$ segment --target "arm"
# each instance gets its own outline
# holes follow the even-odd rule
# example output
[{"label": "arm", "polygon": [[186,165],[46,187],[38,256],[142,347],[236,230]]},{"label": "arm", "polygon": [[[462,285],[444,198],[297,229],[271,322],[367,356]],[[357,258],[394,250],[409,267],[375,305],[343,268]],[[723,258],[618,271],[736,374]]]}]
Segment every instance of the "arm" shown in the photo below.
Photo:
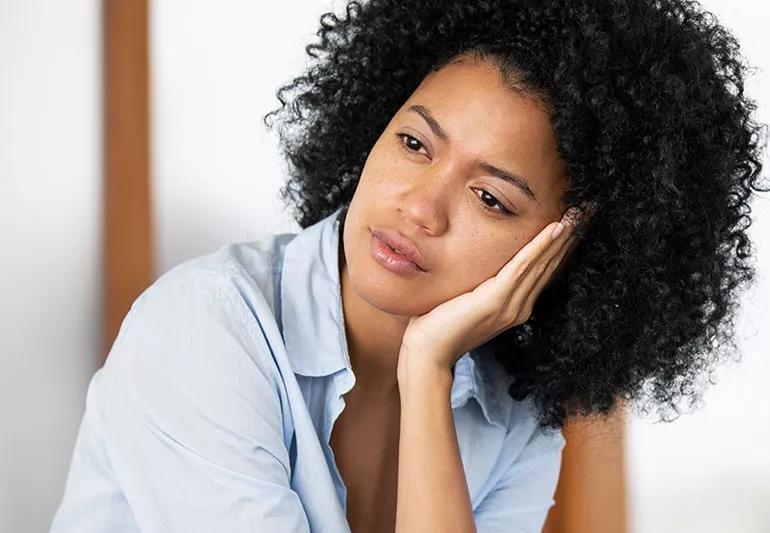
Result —
[{"label": "arm", "polygon": [[444,371],[405,365],[406,370],[398,381],[402,401],[396,529],[396,533],[417,531],[424,532],[535,533],[541,531],[550,508],[555,502],[553,498],[559,478],[562,452],[565,440],[561,431],[538,431],[536,427],[528,442],[494,487],[473,512],[458,446],[450,400],[452,373]]},{"label": "arm", "polygon": [[[208,272],[188,269],[168,272],[138,298],[129,313],[101,373],[99,394],[90,401],[100,414],[89,418],[89,437],[79,442],[75,455],[84,458],[73,465],[72,479],[51,531],[85,532],[121,529],[128,515],[140,531],[182,531],[191,533],[209,531],[245,532],[272,531],[308,533],[309,525],[302,503],[289,484],[290,459],[284,442],[282,412],[278,379],[270,365],[272,358],[265,341],[244,325],[249,315],[235,289]],[[95,457],[103,457],[104,468],[121,492],[122,509],[103,506],[103,490],[95,491]],[[100,517],[98,524],[91,519],[96,512]],[[109,479],[100,471],[98,479]]]},{"label": "arm", "polygon": [[429,533],[476,533],[474,518],[458,444],[450,400],[453,377],[450,369],[440,369],[436,367],[411,365],[399,378],[399,387],[401,399],[396,526],[396,533],[424,532]]}]

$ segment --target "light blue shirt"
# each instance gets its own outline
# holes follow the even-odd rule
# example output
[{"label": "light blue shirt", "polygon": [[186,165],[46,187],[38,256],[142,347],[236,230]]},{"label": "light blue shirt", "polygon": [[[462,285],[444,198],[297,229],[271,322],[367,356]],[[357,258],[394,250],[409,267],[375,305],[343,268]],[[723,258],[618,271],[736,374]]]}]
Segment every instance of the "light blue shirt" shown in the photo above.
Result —
[{"label": "light blue shirt", "polygon": [[[64,493],[51,525],[51,533],[152,532],[350,532],[346,517],[346,487],[337,468],[329,441],[333,425],[346,404],[343,395],[353,389],[356,379],[348,357],[339,282],[340,209],[299,233],[274,234],[260,241],[229,244],[212,253],[183,262],[162,275],[133,302],[104,364],[90,381]],[[506,392],[508,376],[490,354],[480,349],[465,353],[456,363],[450,401],[478,533],[540,532],[555,494],[564,443],[562,431],[538,431],[530,401],[515,402]]]}]

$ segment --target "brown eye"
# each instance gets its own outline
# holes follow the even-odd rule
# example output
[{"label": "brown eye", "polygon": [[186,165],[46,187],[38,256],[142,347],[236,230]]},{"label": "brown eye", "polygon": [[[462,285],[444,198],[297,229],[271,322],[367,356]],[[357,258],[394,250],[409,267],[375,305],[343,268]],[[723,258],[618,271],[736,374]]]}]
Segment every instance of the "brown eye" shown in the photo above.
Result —
[{"label": "brown eye", "polygon": [[408,134],[403,133],[399,133],[395,135],[400,139],[400,145],[406,150],[411,153],[420,154],[420,149],[425,147],[419,140],[412,136]]},{"label": "brown eye", "polygon": [[[503,216],[507,217],[516,214],[509,210],[493,195],[484,189],[472,188],[473,191],[481,191],[481,195],[476,194],[477,197],[483,209],[499,217]],[[486,202],[491,201],[491,205]]]}]

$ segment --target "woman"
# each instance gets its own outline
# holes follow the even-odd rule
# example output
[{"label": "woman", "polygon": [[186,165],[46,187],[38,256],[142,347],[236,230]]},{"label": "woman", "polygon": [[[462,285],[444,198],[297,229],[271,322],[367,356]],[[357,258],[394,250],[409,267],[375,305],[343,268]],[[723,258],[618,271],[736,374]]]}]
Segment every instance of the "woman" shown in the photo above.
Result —
[{"label": "woman", "polygon": [[552,504],[564,441],[560,429],[569,414],[606,414],[622,399],[673,410],[682,397],[698,400],[697,378],[728,352],[739,289],[751,282],[748,204],[759,183],[761,153],[752,102],[742,94],[745,66],[732,36],[694,3],[682,1],[427,1],[410,3],[382,0],[348,4],[344,18],[321,16],[320,42],[306,49],[318,62],[279,92],[282,142],[292,176],[283,191],[303,230],[250,243],[234,243],[175,267],[150,286],[131,307],[105,365],[93,378],[65,492],[52,531],[539,531]]}]

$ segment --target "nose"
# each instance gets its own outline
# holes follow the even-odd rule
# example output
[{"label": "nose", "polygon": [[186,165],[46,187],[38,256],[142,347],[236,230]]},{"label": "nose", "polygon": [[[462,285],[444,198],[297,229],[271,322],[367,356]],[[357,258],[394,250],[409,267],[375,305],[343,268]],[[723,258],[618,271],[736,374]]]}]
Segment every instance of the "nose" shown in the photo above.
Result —
[{"label": "nose", "polygon": [[431,235],[437,235],[443,232],[447,224],[446,207],[449,201],[450,190],[449,181],[440,177],[440,175],[426,173],[418,177],[402,199],[399,209],[402,215],[410,224],[421,227],[423,231]]}]

